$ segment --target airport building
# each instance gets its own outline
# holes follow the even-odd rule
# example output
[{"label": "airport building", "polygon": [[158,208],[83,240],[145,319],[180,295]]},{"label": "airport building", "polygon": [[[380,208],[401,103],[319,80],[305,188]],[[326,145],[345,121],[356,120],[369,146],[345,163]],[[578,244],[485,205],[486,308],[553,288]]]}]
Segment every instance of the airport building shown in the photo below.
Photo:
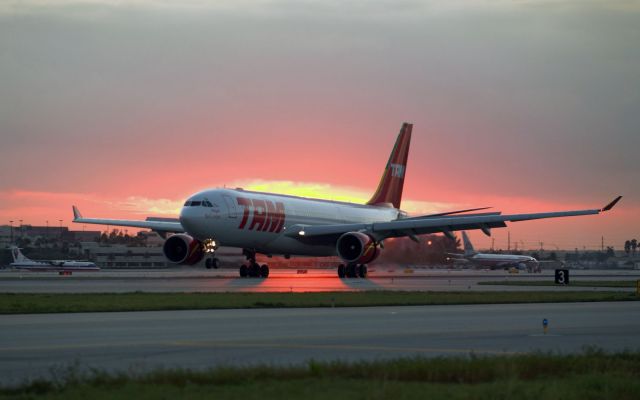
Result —
[{"label": "airport building", "polygon": [[[169,262],[164,255],[161,246],[154,246],[134,247],[123,245],[105,245],[95,242],[82,242],[80,246],[83,257],[94,262],[101,268],[128,269],[145,268],[161,268],[178,267],[174,264]],[[240,249],[221,247],[216,252],[216,256],[220,261],[222,267],[231,266],[238,267],[245,259]],[[192,267],[200,267],[204,268],[204,259]]]},{"label": "airport building", "polygon": [[102,245],[96,242],[83,242],[80,244],[81,252],[85,258],[94,262],[98,266],[102,268],[166,268],[172,266],[167,260],[164,255],[161,247],[131,247],[124,245]]}]

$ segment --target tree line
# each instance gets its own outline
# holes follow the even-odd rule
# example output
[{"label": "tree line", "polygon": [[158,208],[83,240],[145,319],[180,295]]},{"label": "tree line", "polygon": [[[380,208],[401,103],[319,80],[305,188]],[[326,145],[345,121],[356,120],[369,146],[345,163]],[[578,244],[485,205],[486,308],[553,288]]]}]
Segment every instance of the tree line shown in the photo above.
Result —
[{"label": "tree line", "polygon": [[635,238],[630,240],[626,240],[624,246],[624,250],[628,257],[629,256],[635,256],[638,246],[638,242]]}]

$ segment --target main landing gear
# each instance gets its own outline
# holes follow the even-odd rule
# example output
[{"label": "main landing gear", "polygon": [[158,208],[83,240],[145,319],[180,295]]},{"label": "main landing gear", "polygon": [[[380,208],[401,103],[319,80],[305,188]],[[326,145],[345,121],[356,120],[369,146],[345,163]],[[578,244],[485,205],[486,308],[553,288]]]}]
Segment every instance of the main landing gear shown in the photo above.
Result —
[{"label": "main landing gear", "polygon": [[243,263],[239,268],[240,277],[244,278],[249,277],[258,277],[267,278],[269,275],[269,269],[268,265],[264,264],[260,266],[256,261],[256,252],[244,249],[243,253],[246,257],[248,261],[248,265]]},{"label": "main landing gear", "polygon": [[367,275],[367,266],[364,264],[349,264],[345,265],[340,263],[337,270],[339,278],[365,278]]}]

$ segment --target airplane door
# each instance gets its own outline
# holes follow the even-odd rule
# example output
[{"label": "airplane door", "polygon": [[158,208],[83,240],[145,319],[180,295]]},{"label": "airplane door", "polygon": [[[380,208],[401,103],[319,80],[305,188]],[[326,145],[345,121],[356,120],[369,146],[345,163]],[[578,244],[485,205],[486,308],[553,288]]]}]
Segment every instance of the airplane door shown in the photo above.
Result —
[{"label": "airplane door", "polygon": [[237,208],[235,203],[232,197],[228,195],[222,195],[223,198],[227,207],[228,213],[228,217],[232,219],[238,218],[237,217]]}]

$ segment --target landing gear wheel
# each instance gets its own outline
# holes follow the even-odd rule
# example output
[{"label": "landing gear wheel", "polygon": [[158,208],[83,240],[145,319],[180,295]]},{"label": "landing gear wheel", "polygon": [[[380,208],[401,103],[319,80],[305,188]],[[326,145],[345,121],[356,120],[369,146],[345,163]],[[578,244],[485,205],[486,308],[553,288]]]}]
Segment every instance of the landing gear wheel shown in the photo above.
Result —
[{"label": "landing gear wheel", "polygon": [[269,270],[267,265],[259,265],[256,261],[256,252],[254,249],[250,249],[244,248],[242,251],[247,260],[249,265],[245,267],[247,275],[245,276],[254,277],[262,277],[266,278],[269,274]]},{"label": "landing gear wheel", "polygon": [[367,275],[367,266],[363,264],[362,264],[357,267],[358,276],[361,278],[365,278]]},{"label": "landing gear wheel", "polygon": [[260,275],[260,266],[256,263],[252,263],[249,267],[249,276],[252,277],[259,277]]},{"label": "landing gear wheel", "polygon": [[248,270],[247,266],[243,264],[243,265],[240,266],[239,271],[240,277],[244,278],[248,276]]},{"label": "landing gear wheel", "polygon": [[345,277],[345,266],[344,264],[340,264],[338,267],[337,271],[338,273],[338,277],[341,278],[341,279]]},{"label": "landing gear wheel", "polygon": [[346,268],[346,277],[350,278],[354,278],[357,277],[356,265],[352,264],[349,264]]}]

